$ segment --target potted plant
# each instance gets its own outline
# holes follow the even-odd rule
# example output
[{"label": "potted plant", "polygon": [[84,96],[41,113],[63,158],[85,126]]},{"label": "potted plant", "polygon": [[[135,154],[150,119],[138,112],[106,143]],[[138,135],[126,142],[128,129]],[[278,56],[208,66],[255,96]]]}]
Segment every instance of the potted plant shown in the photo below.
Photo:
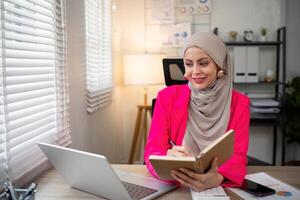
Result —
[{"label": "potted plant", "polygon": [[260,41],[264,41],[263,42],[267,40],[267,29],[263,27],[261,27],[260,32]]},{"label": "potted plant", "polygon": [[235,42],[237,39],[237,35],[239,34],[235,31],[231,31],[228,33],[229,37],[229,41],[231,42]]},{"label": "potted plant", "polygon": [[296,76],[298,77],[294,77],[290,83],[288,83],[287,102],[286,117],[287,115],[287,133],[288,143],[291,143],[295,142],[299,144],[300,144],[300,114],[299,116],[300,110],[300,76]]}]

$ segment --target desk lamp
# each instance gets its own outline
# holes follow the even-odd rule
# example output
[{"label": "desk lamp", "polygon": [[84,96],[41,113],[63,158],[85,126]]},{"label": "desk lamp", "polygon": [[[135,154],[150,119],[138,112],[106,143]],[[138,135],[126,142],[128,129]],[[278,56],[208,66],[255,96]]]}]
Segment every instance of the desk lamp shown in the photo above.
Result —
[{"label": "desk lamp", "polygon": [[145,146],[147,135],[147,113],[151,113],[151,105],[148,105],[147,94],[147,87],[150,85],[158,85],[164,83],[162,60],[165,56],[160,54],[136,54],[134,55],[125,55],[123,60],[124,68],[124,83],[127,85],[137,85],[144,86],[144,102],[142,105],[138,105],[138,111],[134,130],[129,159],[128,163],[132,164],[134,159],[136,149],[137,145],[142,146],[142,144],[138,144],[138,140],[139,136],[142,136],[144,140],[143,141]]}]

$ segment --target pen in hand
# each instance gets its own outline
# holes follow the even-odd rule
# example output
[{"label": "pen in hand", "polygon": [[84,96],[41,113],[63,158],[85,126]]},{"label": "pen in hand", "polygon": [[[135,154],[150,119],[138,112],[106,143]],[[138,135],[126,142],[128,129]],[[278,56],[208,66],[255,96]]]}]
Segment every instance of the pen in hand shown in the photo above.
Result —
[{"label": "pen in hand", "polygon": [[183,147],[181,146],[177,146],[173,141],[169,139],[169,143],[171,146],[171,148],[167,151],[167,155],[170,156],[174,157],[187,156],[188,154],[187,155]]},{"label": "pen in hand", "polygon": [[176,146],[176,144],[170,139],[169,138],[169,143],[171,146],[172,147]]},{"label": "pen in hand", "polygon": [[[169,144],[171,145],[171,149],[168,150],[169,153],[169,151],[173,153],[170,153],[170,155],[183,156],[193,156],[193,154],[189,152],[193,152],[185,149],[187,148],[182,146],[177,146],[170,138],[169,140]],[[172,148],[174,147],[176,146],[176,148]],[[178,153],[175,153],[176,152]]]}]

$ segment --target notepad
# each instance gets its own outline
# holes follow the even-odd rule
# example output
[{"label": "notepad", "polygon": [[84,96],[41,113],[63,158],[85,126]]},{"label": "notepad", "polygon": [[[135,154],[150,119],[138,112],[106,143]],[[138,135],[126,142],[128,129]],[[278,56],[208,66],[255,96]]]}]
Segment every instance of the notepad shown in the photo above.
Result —
[{"label": "notepad", "polygon": [[194,157],[195,156],[181,157],[164,156],[158,155],[149,155],[149,159],[156,172],[161,179],[173,179],[171,176],[170,171],[174,169],[187,168],[199,173],[205,173],[209,169],[211,161],[214,157],[218,157],[218,164],[220,165],[227,161],[233,153],[234,139],[234,130],[230,130],[224,134],[203,149],[198,156]]}]

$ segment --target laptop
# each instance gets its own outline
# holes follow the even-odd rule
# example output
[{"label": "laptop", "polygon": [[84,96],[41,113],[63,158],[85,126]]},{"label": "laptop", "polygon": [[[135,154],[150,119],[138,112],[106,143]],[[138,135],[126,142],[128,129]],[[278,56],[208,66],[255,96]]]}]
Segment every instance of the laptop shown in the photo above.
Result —
[{"label": "laptop", "polygon": [[39,142],[37,144],[44,153],[55,168],[62,176],[67,184],[74,188],[99,196],[109,199],[118,200],[147,200],[155,198],[177,187],[176,185],[163,182],[151,177],[134,173],[127,172],[120,169],[113,169],[107,160],[105,156],[95,154],[45,143]]}]

